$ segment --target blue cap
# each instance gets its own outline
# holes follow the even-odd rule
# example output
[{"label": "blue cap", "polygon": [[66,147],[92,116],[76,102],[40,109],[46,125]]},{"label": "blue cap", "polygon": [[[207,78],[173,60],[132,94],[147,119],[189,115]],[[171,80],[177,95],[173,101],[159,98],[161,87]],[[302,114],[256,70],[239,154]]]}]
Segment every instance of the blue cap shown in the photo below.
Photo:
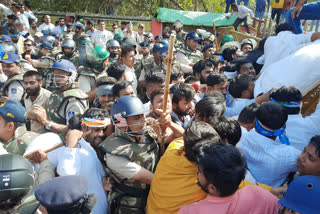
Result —
[{"label": "blue cap", "polygon": [[42,49],[40,48],[45,48],[50,50],[54,49],[53,48],[50,42],[46,41],[42,41],[41,45],[36,48]]},{"label": "blue cap", "polygon": [[43,30],[41,31],[43,35],[49,35],[51,32],[51,30],[49,29],[45,30]]},{"label": "blue cap", "polygon": [[150,46],[149,42],[143,41],[145,42],[143,42],[139,44],[141,48],[142,47],[149,47]]},{"label": "blue cap", "polygon": [[9,64],[15,63],[20,64],[20,60],[19,56],[15,54],[10,52],[6,52],[3,56],[1,60],[0,61],[1,62],[3,62]]},{"label": "blue cap", "polygon": [[319,197],[320,195],[320,176],[312,176],[308,175],[306,176],[300,176],[296,178],[289,184],[288,189],[284,197],[278,201],[279,204],[287,208],[300,213],[313,214],[318,214],[320,209]]},{"label": "blue cap", "polygon": [[112,91],[113,85],[107,84],[109,85],[103,85],[99,86],[97,91],[96,95],[99,96],[107,94],[112,94]]},{"label": "blue cap", "polygon": [[161,50],[164,46],[164,44],[162,43],[157,43],[153,46],[152,53],[159,51],[161,51]]},{"label": "blue cap", "polygon": [[157,39],[158,39],[158,38],[162,40],[163,39],[162,35],[158,35],[154,38]]},{"label": "blue cap", "polygon": [[185,40],[192,39],[199,42],[201,41],[201,39],[197,33],[195,32],[192,32],[188,33],[185,39]]},{"label": "blue cap", "polygon": [[84,26],[80,23],[79,23],[74,26],[79,29],[84,29]]},{"label": "blue cap", "polygon": [[59,34],[59,32],[53,31],[52,36],[56,38],[61,38],[62,40],[63,36],[62,34]]},{"label": "blue cap", "polygon": [[41,184],[35,188],[35,196],[38,201],[48,210],[55,212],[59,211],[62,213],[63,210],[67,210],[81,205],[82,199],[86,197],[89,187],[89,183],[85,177],[79,176],[71,175],[73,176],[67,176],[57,177],[47,181]]},{"label": "blue cap", "polygon": [[212,48],[213,48],[213,44],[209,44],[205,46],[202,50],[202,52],[205,52],[207,49]]},{"label": "blue cap", "polygon": [[22,105],[21,103],[12,100],[8,100],[8,101],[0,105],[0,116],[10,119],[16,122],[25,123],[27,119],[27,114],[25,109]]},{"label": "blue cap", "polygon": [[62,70],[70,73],[75,72],[77,72],[76,68],[72,62],[68,60],[64,59],[61,59],[57,61],[53,64],[52,69]]},{"label": "blue cap", "polygon": [[7,42],[11,42],[12,41],[10,36],[6,35],[0,35],[0,43]]},{"label": "blue cap", "polygon": [[73,24],[69,22],[69,23],[66,24],[67,27],[72,27],[73,25]]}]

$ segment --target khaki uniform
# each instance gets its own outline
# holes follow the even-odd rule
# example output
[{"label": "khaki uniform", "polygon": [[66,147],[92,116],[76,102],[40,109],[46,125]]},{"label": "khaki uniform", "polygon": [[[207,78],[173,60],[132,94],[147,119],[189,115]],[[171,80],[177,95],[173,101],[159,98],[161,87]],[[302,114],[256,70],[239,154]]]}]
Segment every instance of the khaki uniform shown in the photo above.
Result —
[{"label": "khaki uniform", "polygon": [[68,90],[65,91],[61,93],[59,92],[53,92],[49,98],[48,104],[47,115],[49,119],[50,120],[56,123],[69,125],[69,121],[74,115],[78,114],[82,114],[87,110],[89,106],[88,95],[78,88],[77,84],[73,83]]},{"label": "khaki uniform", "polygon": [[14,100],[18,102],[20,102],[22,99],[24,91],[23,74],[20,72],[15,75],[7,80],[4,84],[1,90],[2,97],[3,96],[5,96],[12,100]]},{"label": "khaki uniform", "polygon": [[49,54],[49,55],[41,57],[41,59],[35,60],[33,60],[32,64],[42,75],[44,77],[43,82],[43,87],[46,88],[48,84],[47,81],[47,75],[51,73],[51,69],[56,60],[55,61],[55,56],[53,54]]},{"label": "khaki uniform", "polygon": [[39,136],[39,134],[32,132],[27,131],[25,125],[18,127],[15,131],[14,136],[12,139],[7,142],[1,142],[2,145],[4,149],[6,149],[8,153],[12,153],[16,154],[23,155],[27,147],[31,142],[33,140],[38,136]]},{"label": "khaki uniform", "polygon": [[142,70],[139,79],[139,81],[144,81],[145,79],[145,75],[150,74],[152,74],[154,72],[160,72],[162,71],[162,67],[161,63],[158,65],[155,63],[153,55],[148,57],[142,60]]},{"label": "khaki uniform", "polygon": [[203,58],[203,55],[199,50],[191,51],[189,48],[185,47],[178,50],[178,52],[179,52],[186,56],[189,60],[193,62],[193,64],[194,64]]},{"label": "khaki uniform", "polygon": [[73,39],[76,45],[76,50],[78,50],[81,44],[81,36],[85,34],[82,33],[81,35],[75,34],[73,35]]},{"label": "khaki uniform", "polygon": [[104,71],[99,72],[97,71],[93,68],[85,66],[80,66],[78,70],[79,76],[79,81],[80,89],[87,93],[88,92],[92,91],[95,87],[96,89],[96,81],[97,77]]},{"label": "khaki uniform", "polygon": [[135,74],[137,79],[139,79],[139,78],[141,74],[142,67],[142,63],[143,55],[136,54],[138,55],[135,56],[136,60],[136,64],[134,66]]},{"label": "khaki uniform", "polygon": [[[137,164],[154,173],[157,162],[159,159],[159,148],[157,142],[153,139],[157,136],[152,134],[153,137],[147,134],[144,138],[143,143],[135,142],[133,140],[130,136],[118,130],[117,129],[115,134],[109,137],[99,145],[98,151],[100,158],[104,158],[105,160],[108,155],[116,156],[128,159],[129,161]],[[107,172],[115,182],[113,187],[113,191],[109,194],[109,213],[126,214],[126,213],[135,214],[141,214],[145,213],[146,202],[150,186],[131,179],[122,179],[115,175],[118,173],[112,171],[109,167],[107,162],[105,161]],[[148,133],[153,133],[153,130]]]},{"label": "khaki uniform", "polygon": [[176,37],[177,41],[184,43],[184,40],[187,34],[188,33],[182,30],[180,30],[180,31],[176,33]]},{"label": "khaki uniform", "polygon": [[65,59],[70,61],[75,65],[76,69],[78,69],[80,65],[80,59],[79,54],[78,52],[72,53],[74,54],[70,57],[68,57],[62,52],[58,52],[60,53],[56,54],[56,60]]}]

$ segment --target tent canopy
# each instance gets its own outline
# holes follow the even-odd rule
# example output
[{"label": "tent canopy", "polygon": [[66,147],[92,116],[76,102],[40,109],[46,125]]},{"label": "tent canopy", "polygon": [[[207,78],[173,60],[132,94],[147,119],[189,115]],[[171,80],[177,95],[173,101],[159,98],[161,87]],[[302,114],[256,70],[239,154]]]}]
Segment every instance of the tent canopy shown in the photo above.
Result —
[{"label": "tent canopy", "polygon": [[229,19],[225,18],[227,14],[221,13],[212,13],[202,12],[188,11],[176,10],[164,8],[158,8],[157,11],[157,21],[162,22],[167,22],[172,23],[176,21],[176,20],[180,20],[184,25],[201,26],[212,27],[213,25],[213,20],[215,23],[216,27],[225,26],[229,26],[233,24],[236,18],[235,14]]}]

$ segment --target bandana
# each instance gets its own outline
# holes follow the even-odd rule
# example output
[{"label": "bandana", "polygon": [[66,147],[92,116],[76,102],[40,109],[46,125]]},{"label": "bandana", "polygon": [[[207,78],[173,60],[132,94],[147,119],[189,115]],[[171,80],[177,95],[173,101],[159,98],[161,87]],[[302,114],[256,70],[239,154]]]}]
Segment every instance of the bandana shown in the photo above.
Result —
[{"label": "bandana", "polygon": [[82,121],[82,123],[89,127],[98,128],[105,127],[111,124],[111,120],[108,118],[100,119],[102,118],[83,118]]},{"label": "bandana", "polygon": [[286,145],[290,145],[290,143],[288,137],[286,135],[284,126],[279,129],[272,129],[265,126],[258,120],[256,118],[256,126],[255,128],[258,133],[262,135],[267,137],[270,136],[274,136],[279,137],[280,142]]},{"label": "bandana", "polygon": [[275,100],[272,98],[270,98],[271,101],[279,104],[283,106],[283,107],[290,108],[300,108],[300,105],[301,101],[297,101],[283,102],[279,102]]}]

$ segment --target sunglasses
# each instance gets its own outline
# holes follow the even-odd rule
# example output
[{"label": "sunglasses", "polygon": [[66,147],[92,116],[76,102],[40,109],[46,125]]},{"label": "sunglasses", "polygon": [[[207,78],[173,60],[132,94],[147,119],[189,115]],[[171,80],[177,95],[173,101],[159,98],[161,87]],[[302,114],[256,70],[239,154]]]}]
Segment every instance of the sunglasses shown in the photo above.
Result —
[{"label": "sunglasses", "polygon": [[24,46],[28,46],[29,47],[33,45],[31,44],[24,44]]}]

